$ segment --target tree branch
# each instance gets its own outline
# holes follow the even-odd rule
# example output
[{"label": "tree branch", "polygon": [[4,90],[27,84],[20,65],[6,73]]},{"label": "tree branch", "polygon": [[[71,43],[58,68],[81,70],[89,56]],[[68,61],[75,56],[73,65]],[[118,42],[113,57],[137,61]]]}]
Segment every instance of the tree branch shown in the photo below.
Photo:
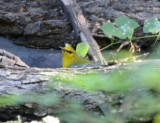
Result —
[{"label": "tree branch", "polygon": [[89,51],[89,53],[88,53],[92,58],[95,61],[99,61],[103,64],[107,64],[101,53],[100,49],[97,43],[92,36],[92,35],[89,30],[88,28],[88,24],[84,16],[83,15],[82,11],[80,7],[76,1],[77,0],[61,0],[63,4],[64,9],[69,18],[71,22],[71,24],[74,30],[75,36],[78,39],[80,37],[82,41],[82,42],[86,43],[90,46]]}]

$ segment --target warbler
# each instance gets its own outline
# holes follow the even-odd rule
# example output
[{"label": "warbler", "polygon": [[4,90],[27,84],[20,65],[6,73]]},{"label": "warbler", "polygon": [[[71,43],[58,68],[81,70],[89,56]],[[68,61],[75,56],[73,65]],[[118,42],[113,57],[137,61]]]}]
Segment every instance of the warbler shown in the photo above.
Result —
[{"label": "warbler", "polygon": [[78,55],[73,47],[67,43],[66,43],[64,48],[60,47],[62,50],[62,68],[67,68],[72,66],[73,65],[85,64],[90,62],[88,59],[84,58],[83,58],[79,56]]}]

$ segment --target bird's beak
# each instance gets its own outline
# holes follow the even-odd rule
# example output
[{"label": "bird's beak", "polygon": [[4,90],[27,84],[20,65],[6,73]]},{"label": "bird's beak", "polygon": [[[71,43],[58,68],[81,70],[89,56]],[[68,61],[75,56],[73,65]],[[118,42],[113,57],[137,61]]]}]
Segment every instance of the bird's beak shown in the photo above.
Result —
[{"label": "bird's beak", "polygon": [[64,47],[59,46],[59,47],[61,50],[65,50]]},{"label": "bird's beak", "polygon": [[66,48],[60,47],[59,47],[63,52],[67,52],[71,54],[72,53],[74,52],[64,49]]},{"label": "bird's beak", "polygon": [[69,50],[67,50],[63,47],[58,47],[63,51],[69,52],[67,51]]}]

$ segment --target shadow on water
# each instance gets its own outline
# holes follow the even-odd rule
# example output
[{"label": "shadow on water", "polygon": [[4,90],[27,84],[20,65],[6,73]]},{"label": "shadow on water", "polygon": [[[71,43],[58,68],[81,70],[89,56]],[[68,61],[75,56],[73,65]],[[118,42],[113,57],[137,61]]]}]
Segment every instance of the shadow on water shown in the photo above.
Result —
[{"label": "shadow on water", "polygon": [[14,44],[10,40],[6,38],[0,37],[0,49],[3,49],[12,53],[16,55],[22,59],[22,61],[23,61],[31,67],[48,68],[56,68],[61,67],[61,52],[60,50],[52,49],[38,49],[28,48],[23,46],[19,46]]}]

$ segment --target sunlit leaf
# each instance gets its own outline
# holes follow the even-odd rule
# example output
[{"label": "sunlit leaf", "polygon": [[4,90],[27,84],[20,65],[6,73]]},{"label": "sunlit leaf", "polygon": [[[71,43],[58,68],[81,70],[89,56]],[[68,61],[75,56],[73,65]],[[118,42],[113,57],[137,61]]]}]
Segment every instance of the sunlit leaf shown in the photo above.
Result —
[{"label": "sunlit leaf", "polygon": [[116,35],[114,34],[117,33],[117,29],[112,23],[108,22],[107,22],[103,24],[101,28],[105,35],[106,35],[110,38],[111,38]]},{"label": "sunlit leaf", "polygon": [[89,49],[89,45],[85,43],[79,43],[76,47],[76,54],[77,52],[78,56],[83,57],[85,57]]},{"label": "sunlit leaf", "polygon": [[134,32],[134,30],[128,26],[126,25],[120,27],[121,33],[122,34],[118,37],[121,39],[127,39],[125,38],[131,39]]},{"label": "sunlit leaf", "polygon": [[116,19],[115,20],[116,25],[117,23],[117,27],[115,27],[112,23],[108,22],[104,23],[101,28],[102,30],[105,34],[106,35],[110,38],[115,37],[122,39],[127,39],[125,38],[131,39],[133,35],[134,31],[134,28],[135,30],[138,26],[139,27],[138,23],[135,21],[125,16],[121,16]]},{"label": "sunlit leaf", "polygon": [[120,27],[126,29],[124,28],[129,29],[130,28],[134,30],[135,29],[138,27],[139,27],[139,25],[136,21],[125,16],[121,16],[115,19],[115,23]]},{"label": "sunlit leaf", "polygon": [[115,23],[117,24],[120,29],[122,33],[121,37],[123,37],[120,39],[127,39],[125,38],[131,39],[134,32],[134,28],[135,29],[140,26],[138,24],[136,21],[125,16],[121,16],[115,19]]},{"label": "sunlit leaf", "polygon": [[107,22],[103,24],[101,28],[102,30],[105,34],[106,35],[110,38],[115,37],[122,39],[125,39],[126,37],[124,34],[123,30],[114,26],[112,23]]},{"label": "sunlit leaf", "polygon": [[144,33],[150,33],[154,34],[160,32],[160,21],[157,21],[159,20],[155,17],[151,17],[153,18],[150,18],[144,21],[144,25],[143,30]]}]

